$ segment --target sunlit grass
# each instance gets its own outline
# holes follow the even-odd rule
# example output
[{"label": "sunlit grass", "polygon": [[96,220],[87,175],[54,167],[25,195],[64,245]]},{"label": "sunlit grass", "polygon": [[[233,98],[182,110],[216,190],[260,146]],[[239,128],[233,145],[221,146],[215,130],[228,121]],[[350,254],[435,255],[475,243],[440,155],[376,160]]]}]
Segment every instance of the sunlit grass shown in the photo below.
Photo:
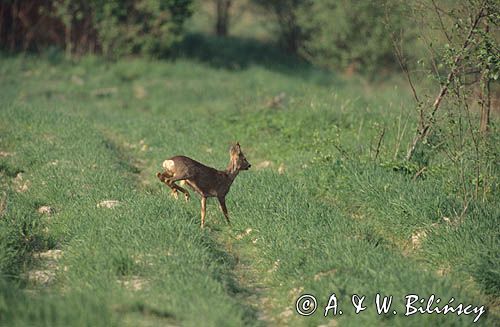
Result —
[{"label": "sunlit grass", "polygon": [[[75,64],[34,58],[3,58],[0,67],[0,151],[7,153],[0,158],[0,179],[6,204],[0,223],[0,265],[4,305],[0,306],[0,322],[9,325],[198,325],[219,326],[274,324],[315,325],[329,323],[319,312],[306,319],[293,313],[294,300],[303,292],[316,294],[323,305],[332,291],[346,304],[345,314],[334,319],[345,325],[470,325],[473,316],[420,315],[409,319],[402,316],[404,295],[412,293],[428,296],[433,293],[447,300],[451,297],[476,305],[492,303],[498,294],[498,216],[498,206],[490,202],[473,208],[463,224],[453,225],[445,221],[461,208],[460,200],[452,191],[446,171],[417,181],[380,163],[398,162],[404,149],[396,142],[398,126],[408,125],[400,143],[406,144],[413,125],[411,100],[396,79],[374,87],[298,65],[305,74],[254,63],[234,69],[188,59],[166,62],[133,59],[111,63],[88,57]],[[229,229],[214,201],[209,201],[206,230],[199,229],[199,199],[193,195],[191,202],[175,201],[154,176],[164,158],[180,153],[221,169],[227,165],[229,143],[238,140],[253,167],[268,167],[240,173],[226,199],[233,224]],[[362,294],[372,299],[376,292],[395,296],[397,314],[379,318],[373,310],[356,316],[348,305],[350,294]],[[239,273],[242,264],[251,268],[249,273],[263,291],[259,291]],[[62,250],[62,257],[49,262],[38,255],[52,249]],[[378,160],[373,159],[382,125],[387,129]],[[115,208],[97,207],[103,200],[118,200]],[[498,322],[494,313],[480,319],[491,326]],[[36,212],[44,204],[55,211],[49,215]],[[280,93],[285,95],[277,105],[268,105]],[[411,240],[423,230],[427,231],[417,244]],[[258,320],[260,311],[269,315],[265,321]],[[269,299],[265,303],[255,297]]]}]

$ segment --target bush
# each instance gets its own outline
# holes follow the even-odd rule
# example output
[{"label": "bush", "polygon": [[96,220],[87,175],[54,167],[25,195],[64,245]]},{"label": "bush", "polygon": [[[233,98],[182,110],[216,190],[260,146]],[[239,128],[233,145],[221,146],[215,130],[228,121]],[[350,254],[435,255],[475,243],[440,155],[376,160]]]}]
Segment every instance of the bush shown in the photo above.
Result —
[{"label": "bush", "polygon": [[124,54],[137,53],[157,55],[167,53],[172,45],[180,39],[183,23],[191,14],[191,0],[129,0],[125,1],[115,0],[110,0],[103,2],[95,0],[95,24],[102,51],[107,56],[119,56]]},{"label": "bush", "polygon": [[404,26],[402,15],[403,8],[401,4],[391,0],[379,1],[342,1],[328,0],[326,1],[314,1],[302,6],[298,12],[298,20],[304,38],[301,48],[302,54],[311,61],[322,66],[339,69],[349,69],[349,71],[361,71],[373,73],[383,67],[398,66],[397,61],[393,55],[394,51],[390,31],[400,31]]}]

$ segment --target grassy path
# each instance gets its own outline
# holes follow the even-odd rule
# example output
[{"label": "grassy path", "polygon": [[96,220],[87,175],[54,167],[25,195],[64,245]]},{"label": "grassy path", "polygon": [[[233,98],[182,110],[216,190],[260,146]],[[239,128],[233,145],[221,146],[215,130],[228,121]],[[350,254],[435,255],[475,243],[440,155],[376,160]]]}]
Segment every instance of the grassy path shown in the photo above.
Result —
[{"label": "grassy path", "polygon": [[[247,228],[246,230],[239,232],[235,230],[231,230],[227,232],[215,234],[216,239],[224,246],[226,250],[235,260],[235,265],[232,272],[237,283],[245,291],[240,294],[241,301],[257,312],[255,318],[264,325],[270,325],[274,320],[271,313],[269,294],[269,287],[263,279],[262,281],[262,276],[256,268],[255,263],[259,258],[256,248],[239,244],[237,241],[247,238],[252,238],[252,228]],[[252,242],[256,241],[253,238]]]}]

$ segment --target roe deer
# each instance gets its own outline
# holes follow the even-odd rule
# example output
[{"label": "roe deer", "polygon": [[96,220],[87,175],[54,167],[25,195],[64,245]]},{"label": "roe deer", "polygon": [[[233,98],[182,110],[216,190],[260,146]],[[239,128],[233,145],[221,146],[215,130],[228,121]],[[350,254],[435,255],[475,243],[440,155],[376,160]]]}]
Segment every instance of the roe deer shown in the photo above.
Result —
[{"label": "roe deer", "polygon": [[226,170],[222,171],[203,165],[203,164],[185,156],[174,156],[164,161],[162,165],[164,173],[157,172],[157,177],[168,186],[172,189],[172,194],[177,199],[177,190],[183,193],[187,202],[191,196],[188,191],[174,182],[178,181],[185,181],[191,189],[201,195],[201,229],[205,225],[206,203],[207,197],[217,197],[222,211],[229,225],[230,223],[228,212],[225,203],[225,197],[229,190],[231,185],[238,174],[240,170],[248,170],[251,166],[241,150],[239,143],[237,143],[230,148],[230,161]]}]

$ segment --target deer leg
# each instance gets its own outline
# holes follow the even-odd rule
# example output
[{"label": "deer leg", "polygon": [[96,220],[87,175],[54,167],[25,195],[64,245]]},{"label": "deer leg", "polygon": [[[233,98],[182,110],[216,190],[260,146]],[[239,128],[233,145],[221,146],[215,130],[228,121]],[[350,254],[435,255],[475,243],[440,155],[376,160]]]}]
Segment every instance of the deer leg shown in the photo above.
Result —
[{"label": "deer leg", "polygon": [[172,177],[172,175],[166,172],[161,173],[159,172],[156,174],[159,180],[164,183],[171,188],[172,191],[171,194],[177,201],[178,198],[177,189],[176,189],[173,187],[168,183],[167,182],[167,178]]},{"label": "deer leg", "polygon": [[202,196],[201,201],[201,228],[204,228],[205,221],[206,209],[206,197]]},{"label": "deer leg", "polygon": [[189,200],[190,196],[189,192],[185,189],[175,184],[175,181],[179,179],[174,179],[172,175],[166,172],[162,173],[157,173],[157,177],[164,183],[172,189],[172,194],[176,200],[178,198],[177,191],[181,191],[184,194],[186,202]]},{"label": "deer leg", "polygon": [[179,186],[173,182],[171,182],[167,184],[167,185],[172,188],[173,192],[177,195],[177,190],[182,192],[184,194],[185,200],[187,203],[190,197],[190,196],[189,192],[185,189]]},{"label": "deer leg", "polygon": [[221,210],[223,213],[225,217],[228,224],[231,225],[227,209],[225,202],[225,197],[218,197],[218,198],[220,205]]}]

